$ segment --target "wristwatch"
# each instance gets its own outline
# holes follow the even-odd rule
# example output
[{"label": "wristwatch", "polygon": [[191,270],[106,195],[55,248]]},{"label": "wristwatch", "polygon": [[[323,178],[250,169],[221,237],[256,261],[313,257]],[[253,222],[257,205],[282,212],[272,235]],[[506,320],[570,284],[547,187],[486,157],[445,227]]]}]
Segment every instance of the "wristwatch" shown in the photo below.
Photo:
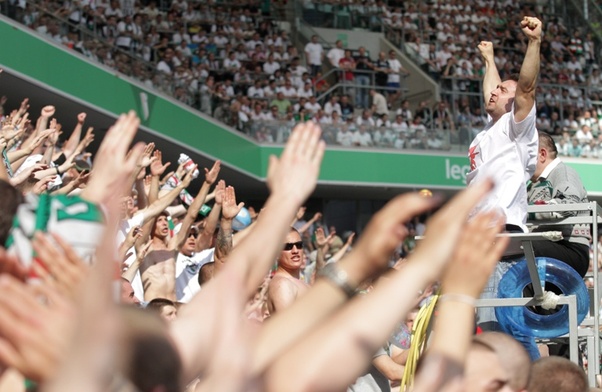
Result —
[{"label": "wristwatch", "polygon": [[357,291],[356,288],[351,285],[348,280],[348,273],[340,269],[339,269],[336,262],[326,264],[318,273],[318,276],[322,277],[328,280],[333,284],[339,288],[345,293],[348,298],[351,298],[355,296]]}]

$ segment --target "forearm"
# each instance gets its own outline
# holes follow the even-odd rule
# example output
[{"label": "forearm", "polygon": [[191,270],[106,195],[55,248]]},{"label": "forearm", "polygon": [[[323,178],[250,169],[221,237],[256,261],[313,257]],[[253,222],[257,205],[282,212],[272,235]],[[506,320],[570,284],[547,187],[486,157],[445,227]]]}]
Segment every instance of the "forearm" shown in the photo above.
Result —
[{"label": "forearm", "polygon": [[532,94],[534,96],[538,77],[540,69],[540,48],[541,40],[531,39],[530,38],[527,49],[519,75],[517,90],[517,97],[522,93]]},{"label": "forearm", "polygon": [[345,243],[341,249],[331,257],[334,262],[338,262],[346,253],[350,245],[351,244]]},{"label": "forearm", "polygon": [[255,225],[256,222],[252,222],[250,225],[243,229],[244,230],[239,231],[233,235],[233,247],[235,247],[243,241],[250,233],[253,229]]},{"label": "forearm", "polygon": [[470,345],[471,338],[474,328],[474,307],[466,303],[443,300],[437,306],[437,314],[432,342],[428,352],[442,355],[463,364]]},{"label": "forearm", "polygon": [[317,250],[316,259],[316,272],[320,271],[325,265],[326,264],[325,255],[326,254],[328,249],[328,245],[326,245],[322,247],[318,246]]},{"label": "forearm", "polygon": [[137,205],[139,209],[144,209],[149,205],[148,201],[148,197],[145,190],[144,184],[144,180],[142,180],[136,179],[134,186],[137,192]]},{"label": "forearm", "polygon": [[66,143],[63,149],[65,153],[66,157],[67,156],[71,154],[75,151],[78,146],[80,142],[82,127],[83,124],[78,121],[78,122],[73,131],[70,137]]},{"label": "forearm", "polygon": [[126,271],[123,272],[121,276],[126,279],[130,282],[132,282],[136,275],[138,271],[142,260],[138,257],[136,257],[136,258],[132,264],[128,267]]},{"label": "forearm", "polygon": [[47,146],[41,161],[41,163],[46,164],[50,164],[51,160],[52,161],[54,150],[54,145],[51,145]]},{"label": "forearm", "polygon": [[199,212],[203,204],[211,186],[211,183],[204,182],[200,189],[197,195],[189,207],[185,218],[183,222],[183,227],[189,228],[192,223],[197,219]]},{"label": "forearm", "polygon": [[51,193],[53,195],[67,195],[75,189],[76,189],[76,182],[74,181],[70,181],[57,190]]},{"label": "forearm", "polygon": [[151,183],[149,191],[148,199],[148,203],[151,204],[155,203],[158,200],[159,196],[159,177],[153,175],[151,178]]},{"label": "forearm", "polygon": [[181,184],[180,184],[165,195],[151,204],[145,211],[145,218],[144,223],[148,222],[151,219],[153,219],[166,209],[180,193],[185,187]]},{"label": "forearm", "polygon": [[[332,317],[325,323],[316,324],[321,326],[311,332],[307,338],[282,352],[268,371],[269,390],[277,390],[284,386],[287,372],[290,385],[297,385],[300,390],[307,390],[309,385],[322,387],[313,390],[334,390],[341,389],[353,382],[365,369],[372,356],[387,339],[397,324],[410,311],[414,304],[413,297],[432,277],[423,264],[411,263],[390,278],[382,280],[378,286],[364,298],[356,298]],[[291,374],[287,370],[292,368],[304,370],[291,376],[298,378],[290,380]],[[406,298],[401,300],[390,303],[390,298]],[[385,312],[381,309],[384,303],[389,304]],[[310,362],[311,366],[300,365]]]},{"label": "forearm", "polygon": [[222,218],[219,230],[217,236],[215,248],[215,254],[216,268],[219,270],[226,261],[233,248],[232,229],[232,220],[228,219]]},{"label": "forearm", "polygon": [[485,73],[483,81],[483,91],[485,104],[489,101],[491,93],[496,89],[499,84],[501,84],[501,79],[496,65],[493,57],[488,57],[484,59],[485,65]]},{"label": "forearm", "polygon": [[20,149],[8,152],[7,151],[7,155],[9,162],[14,163],[17,161],[30,155],[33,152],[29,149],[25,148],[20,148]]},{"label": "forearm", "polygon": [[212,210],[207,218],[205,226],[198,239],[196,245],[196,253],[201,251],[209,248],[220,216],[221,210],[221,204],[214,203]]},{"label": "forearm", "polygon": [[313,218],[308,221],[297,231],[301,234],[308,230],[315,222],[317,220]]}]

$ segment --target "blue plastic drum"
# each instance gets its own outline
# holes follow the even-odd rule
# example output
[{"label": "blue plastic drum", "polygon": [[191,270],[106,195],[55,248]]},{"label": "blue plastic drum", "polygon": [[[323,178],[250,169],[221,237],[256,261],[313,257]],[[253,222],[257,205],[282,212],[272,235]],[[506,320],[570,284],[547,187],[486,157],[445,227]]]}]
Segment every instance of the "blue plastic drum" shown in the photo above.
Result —
[{"label": "blue plastic drum", "polygon": [[[543,338],[554,338],[569,333],[568,310],[568,305],[559,305],[556,312],[552,314],[538,314],[530,307],[496,307],[495,312],[499,323],[505,331],[518,331],[527,336]],[[547,283],[554,285],[565,295],[577,294],[577,306],[578,324],[582,322],[589,310],[589,297],[587,289],[580,275],[571,267],[556,259],[544,257],[537,257],[536,261],[542,287]],[[505,274],[499,282],[498,291],[498,298],[522,298],[524,290],[531,282],[526,260],[523,258]]]}]

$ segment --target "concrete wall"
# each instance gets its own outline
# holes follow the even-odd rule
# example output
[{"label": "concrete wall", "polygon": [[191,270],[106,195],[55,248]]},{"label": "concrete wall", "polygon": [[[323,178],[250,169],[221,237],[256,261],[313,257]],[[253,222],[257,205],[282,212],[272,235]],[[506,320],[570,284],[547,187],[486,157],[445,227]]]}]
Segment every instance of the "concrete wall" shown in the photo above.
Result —
[{"label": "concrete wall", "polygon": [[356,49],[363,46],[369,51],[372,57],[376,57],[377,54],[380,47],[380,40],[383,34],[374,32],[364,31],[341,30],[337,29],[321,28],[314,27],[314,30],[325,40],[333,45],[339,39],[343,40],[344,47],[347,47],[351,49]]}]

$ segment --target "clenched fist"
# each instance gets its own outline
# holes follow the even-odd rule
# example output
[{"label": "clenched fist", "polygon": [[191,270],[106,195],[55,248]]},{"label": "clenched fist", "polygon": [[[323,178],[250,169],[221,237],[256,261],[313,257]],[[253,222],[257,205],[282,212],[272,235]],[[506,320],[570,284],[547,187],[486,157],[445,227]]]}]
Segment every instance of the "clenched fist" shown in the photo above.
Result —
[{"label": "clenched fist", "polygon": [[521,29],[529,39],[540,39],[542,35],[542,22],[538,19],[534,17],[529,17],[525,16],[521,22]]}]

